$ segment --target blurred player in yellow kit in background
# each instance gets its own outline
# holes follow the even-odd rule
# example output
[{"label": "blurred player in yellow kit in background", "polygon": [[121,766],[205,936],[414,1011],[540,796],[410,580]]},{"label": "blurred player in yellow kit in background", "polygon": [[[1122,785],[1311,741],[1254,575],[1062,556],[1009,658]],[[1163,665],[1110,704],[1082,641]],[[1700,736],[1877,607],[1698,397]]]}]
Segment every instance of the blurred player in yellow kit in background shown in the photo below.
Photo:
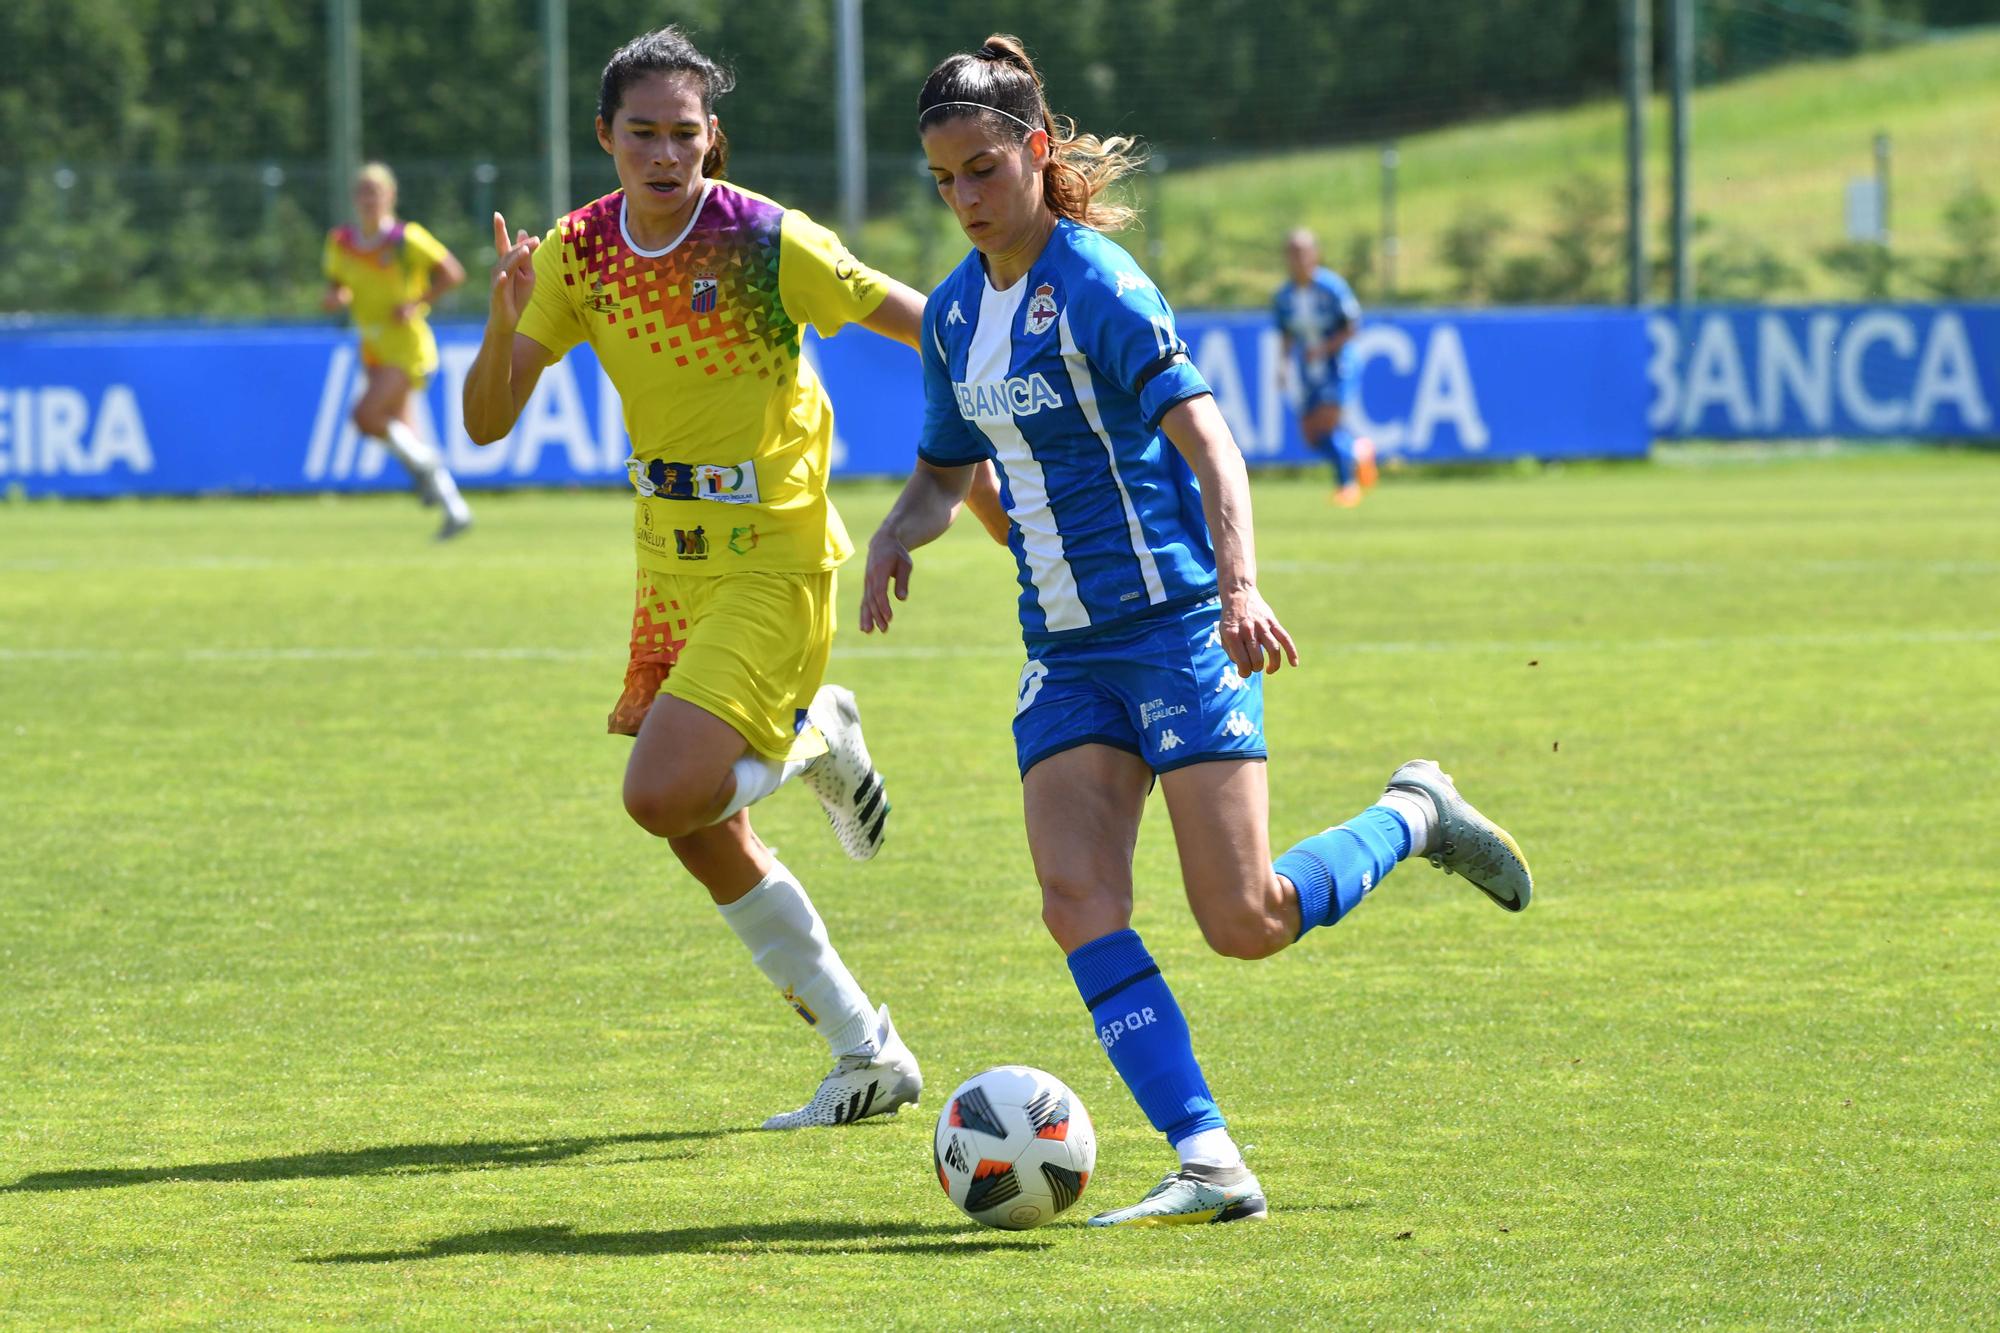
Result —
[{"label": "blurred player in yellow kit in background", "polygon": [[465,269],[449,250],[421,225],[395,218],[396,180],[386,164],[369,163],[357,174],[353,195],[358,226],[339,226],[328,234],[323,268],[330,286],[324,303],[329,310],[348,309],[359,333],[367,387],[351,413],[356,428],[377,440],[406,466],[425,498],[442,506],[445,516],[438,538],[451,538],[470,526],[472,515],[436,448],[415,434],[409,403],[413,392],[421,392],[438,365],[437,345],[426,319],[431,304],[465,280]]}]

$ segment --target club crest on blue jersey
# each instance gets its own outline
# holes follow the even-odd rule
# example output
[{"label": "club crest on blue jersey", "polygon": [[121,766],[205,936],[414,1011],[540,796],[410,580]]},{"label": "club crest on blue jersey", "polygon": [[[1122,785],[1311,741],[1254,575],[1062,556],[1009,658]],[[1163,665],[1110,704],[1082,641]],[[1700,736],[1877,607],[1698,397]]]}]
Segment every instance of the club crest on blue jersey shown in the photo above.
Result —
[{"label": "club crest on blue jersey", "polygon": [[692,279],[690,308],[696,313],[709,313],[715,309],[717,302],[718,280],[714,274],[704,274]]},{"label": "club crest on blue jersey", "polygon": [[1045,333],[1059,318],[1059,311],[1054,298],[1054,287],[1048,283],[1042,283],[1035,288],[1027,305],[1025,327],[1028,334],[1039,335]]}]

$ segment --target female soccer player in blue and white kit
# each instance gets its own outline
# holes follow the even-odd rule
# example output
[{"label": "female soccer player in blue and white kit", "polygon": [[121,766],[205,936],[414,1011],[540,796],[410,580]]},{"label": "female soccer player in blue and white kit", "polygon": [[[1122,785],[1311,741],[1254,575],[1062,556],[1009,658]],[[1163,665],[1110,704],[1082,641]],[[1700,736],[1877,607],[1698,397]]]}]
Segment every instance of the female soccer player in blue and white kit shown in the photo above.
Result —
[{"label": "female soccer player in blue and white kit", "polygon": [[1298,659],[1292,641],[1256,587],[1247,477],[1240,453],[1176,331],[1170,306],[1126,252],[1096,229],[1129,218],[1096,195],[1131,166],[1127,142],[1083,136],[1047,110],[1036,71],[1016,38],[998,36],[934,69],[921,94],[919,128],[930,170],[975,249],[927,301],[922,330],[927,409],[917,468],[868,547],[861,629],[888,629],[894,596],[906,598],[914,549],[940,536],[986,460],[996,461],[1021,585],[1020,612],[1027,652],[1013,722],[1030,847],[1043,893],[1043,921],[1062,950],[1108,1056],[1151,1122],[1175,1147],[1181,1164],[1135,1206],[1094,1216],[1092,1224],[1234,1221],[1266,1215],[1266,1203],[1209,1092],[1176,999],[1131,925],[1133,851],[1144,805],[1156,779],[1165,791],[1190,906],[1209,944],[1224,955],[1262,959],[1349,912],[1400,860],[1415,854],[1461,874],[1511,911],[1528,905],[1530,874],[1511,838],[1469,806],[1431,761],[1399,767],[1379,803],[1270,860],[1261,674]]},{"label": "female soccer player in blue and white kit", "polygon": [[1360,325],[1361,308],[1349,284],[1340,275],[1320,265],[1317,240],[1309,230],[1297,229],[1287,237],[1286,252],[1289,281],[1273,295],[1273,313],[1300,396],[1301,427],[1310,447],[1331,459],[1336,487],[1332,500],[1343,507],[1358,506],[1364,489],[1374,485],[1377,475],[1373,442],[1356,436],[1345,423],[1346,410],[1355,390],[1356,370],[1350,344]]}]

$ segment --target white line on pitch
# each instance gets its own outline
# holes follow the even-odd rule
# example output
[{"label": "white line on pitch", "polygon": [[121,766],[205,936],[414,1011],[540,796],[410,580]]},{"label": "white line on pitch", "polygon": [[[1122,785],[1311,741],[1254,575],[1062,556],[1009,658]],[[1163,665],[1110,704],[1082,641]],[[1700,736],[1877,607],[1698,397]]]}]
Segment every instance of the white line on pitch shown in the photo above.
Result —
[{"label": "white line on pitch", "polygon": [[1813,574],[1919,573],[1985,576],[2000,574],[2000,561],[1880,558],[1832,559],[1782,558],[1768,560],[1714,561],[1508,561],[1486,562],[1410,561],[1386,557],[1378,560],[1333,561],[1277,559],[1259,561],[1263,571],[1291,574],[1362,574],[1382,571],[1443,570],[1466,575],[1507,576],[1594,574],[1651,575],[1674,577],[1720,577],[1768,573],[1777,569]]},{"label": "white line on pitch", "polygon": [[[1566,652],[1580,654],[1701,651],[1735,648],[1834,648],[1880,646],[1970,645],[2000,642],[2000,629],[1942,630],[1865,630],[1853,632],[1613,639],[1369,641],[1331,645],[1326,651],[1337,656],[1484,653],[1534,654],[1554,658]],[[611,648],[514,647],[295,647],[251,646],[236,648],[138,649],[100,648],[0,648],[0,663],[66,662],[133,663],[299,663],[361,661],[617,662],[623,655]],[[870,643],[835,648],[834,659],[856,660],[1019,659],[1022,649],[1016,644],[901,645]]]},{"label": "white line on pitch", "polygon": [[[1697,561],[1653,560],[1621,561],[1427,561],[1387,557],[1345,561],[1266,559],[1260,567],[1269,572],[1309,574],[1367,573],[1383,570],[1448,570],[1456,573],[1501,576],[1609,573],[1686,577],[1708,577],[1790,570],[1812,574],[1922,573],[1985,576],[2000,574],[2000,560],[1941,560],[1917,557],[1822,558],[1784,557]],[[147,572],[224,572],[294,570],[448,569],[433,556],[377,557],[274,558],[225,554],[148,558]],[[109,557],[26,557],[0,561],[0,573],[46,574],[127,569],[127,562]],[[480,568],[530,568],[546,570],[557,565],[589,571],[625,568],[591,555],[552,559],[503,554],[481,557]]]}]

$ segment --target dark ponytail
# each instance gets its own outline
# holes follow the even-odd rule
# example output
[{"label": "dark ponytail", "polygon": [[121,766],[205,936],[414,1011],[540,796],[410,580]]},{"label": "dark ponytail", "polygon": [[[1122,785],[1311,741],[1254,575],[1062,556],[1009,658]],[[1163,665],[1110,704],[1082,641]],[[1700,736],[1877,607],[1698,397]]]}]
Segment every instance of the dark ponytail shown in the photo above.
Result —
[{"label": "dark ponytail", "polygon": [[[702,53],[678,27],[670,25],[632,39],[615,51],[605,66],[601,77],[597,114],[608,129],[628,89],[643,76],[659,73],[689,73],[701,83],[703,115],[713,115],[714,101],[734,89],[734,72]],[[713,142],[702,162],[702,176],[712,179],[724,178],[728,157],[728,142],[719,126],[713,131]]]},{"label": "dark ponytail", "polygon": [[1041,78],[1020,39],[1006,34],[993,34],[974,52],[951,55],[932,70],[919,95],[919,129],[958,117],[976,117],[994,133],[1020,143],[1036,128],[1047,133],[1051,153],[1044,174],[1044,200],[1053,213],[1101,230],[1119,230],[1137,221],[1137,210],[1125,204],[1101,201],[1099,197],[1108,186],[1143,166],[1145,156],[1136,140],[1124,136],[1105,139],[1080,132],[1072,120],[1049,112]]}]

